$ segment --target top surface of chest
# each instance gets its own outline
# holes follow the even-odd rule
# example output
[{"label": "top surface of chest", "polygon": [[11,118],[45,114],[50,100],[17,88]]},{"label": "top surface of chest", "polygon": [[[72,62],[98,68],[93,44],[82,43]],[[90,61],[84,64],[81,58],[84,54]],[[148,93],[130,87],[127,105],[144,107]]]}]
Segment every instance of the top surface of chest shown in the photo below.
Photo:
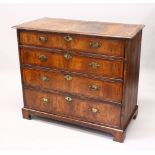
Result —
[{"label": "top surface of chest", "polygon": [[100,22],[88,21],[72,20],[64,19],[46,18],[43,18],[36,20],[18,25],[15,27],[18,29],[33,30],[42,31],[57,32],[61,33],[80,34],[89,35],[106,37],[123,38],[131,38],[135,36],[144,26],[144,25],[127,24],[115,23]]}]

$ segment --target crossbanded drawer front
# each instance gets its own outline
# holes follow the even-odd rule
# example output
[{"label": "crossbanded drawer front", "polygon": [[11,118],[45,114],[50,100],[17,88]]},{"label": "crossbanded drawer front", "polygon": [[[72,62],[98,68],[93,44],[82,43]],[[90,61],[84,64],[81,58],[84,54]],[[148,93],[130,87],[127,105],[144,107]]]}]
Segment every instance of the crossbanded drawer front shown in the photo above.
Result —
[{"label": "crossbanded drawer front", "polygon": [[21,53],[21,56],[22,64],[27,64],[40,66],[50,68],[55,68],[65,70],[69,70],[69,71],[85,73],[90,74],[96,76],[101,76],[105,77],[112,78],[122,79],[123,75],[123,62],[119,60],[111,60],[97,59],[84,56],[76,56],[71,53],[63,52],[65,53],[55,53],[53,49],[53,52],[50,52],[46,50],[41,50],[33,48],[22,48],[20,49]]},{"label": "crossbanded drawer front", "polygon": [[20,35],[19,43],[23,45],[39,46],[43,47],[52,48],[64,49],[79,50],[85,52],[92,52],[98,54],[106,55],[111,56],[124,57],[124,41],[120,39],[113,39],[97,37],[80,35],[71,34],[67,34],[49,33],[42,32],[28,31],[20,31]]},{"label": "crossbanded drawer front", "polygon": [[70,118],[77,119],[81,120],[98,124],[106,124],[111,126],[115,126],[119,127],[120,125],[120,117],[121,107],[117,105],[107,104],[103,102],[96,102],[78,99],[74,97],[55,94],[48,93],[35,91],[35,90],[26,89],[24,90],[25,102],[25,107],[40,111],[41,111],[58,115],[64,116]]},{"label": "crossbanded drawer front", "polygon": [[86,96],[87,97],[91,97],[97,99],[110,101],[117,102],[120,104],[121,104],[122,94],[122,83],[116,82],[109,82],[97,80],[92,79],[84,77],[72,75],[73,74],[65,74],[57,72],[48,71],[33,69],[24,68],[22,72],[23,74],[24,85],[27,86],[42,88],[47,89],[60,91],[64,92],[71,93],[78,95]]}]

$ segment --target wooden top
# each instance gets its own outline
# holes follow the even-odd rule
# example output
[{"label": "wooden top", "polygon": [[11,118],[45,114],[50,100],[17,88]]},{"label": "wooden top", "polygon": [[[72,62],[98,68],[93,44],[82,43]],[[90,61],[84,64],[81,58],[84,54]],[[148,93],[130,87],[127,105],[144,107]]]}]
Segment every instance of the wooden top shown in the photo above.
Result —
[{"label": "wooden top", "polygon": [[92,21],[86,21],[72,20],[64,19],[46,18],[42,18],[40,19],[28,22],[15,26],[18,29],[30,30],[45,31],[53,32],[68,33],[73,34],[71,33],[77,34],[81,34],[90,35],[107,37],[124,38],[131,38],[135,36],[144,26],[144,25],[127,24],[115,23],[100,22]]}]

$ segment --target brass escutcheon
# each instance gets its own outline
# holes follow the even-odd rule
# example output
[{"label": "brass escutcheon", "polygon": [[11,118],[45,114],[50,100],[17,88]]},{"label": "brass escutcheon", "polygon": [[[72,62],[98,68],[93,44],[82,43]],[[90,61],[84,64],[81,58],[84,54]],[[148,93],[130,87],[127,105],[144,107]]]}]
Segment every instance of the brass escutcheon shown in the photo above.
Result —
[{"label": "brass escutcheon", "polygon": [[43,104],[47,104],[49,101],[49,99],[48,98],[44,98],[43,96],[42,101]]},{"label": "brass escutcheon", "polygon": [[69,102],[73,101],[72,100],[72,98],[67,96],[66,98],[65,96],[65,100],[67,100]]},{"label": "brass escutcheon", "polygon": [[93,113],[97,113],[98,111],[99,110],[95,108],[91,108],[91,110]]},{"label": "brass escutcheon", "polygon": [[42,76],[41,79],[42,81],[47,82],[49,81],[49,78],[46,76]]},{"label": "brass escutcheon", "polygon": [[95,62],[91,62],[90,64],[89,62],[89,66],[90,66],[94,69],[101,67],[99,66],[101,65]]},{"label": "brass escutcheon", "polygon": [[68,75],[64,75],[66,76],[64,78],[68,81],[72,80],[72,76]]},{"label": "brass escutcheon", "polygon": [[72,57],[70,53],[68,52],[64,54],[64,58],[67,60],[71,59]]},{"label": "brass escutcheon", "polygon": [[64,35],[64,40],[68,42],[72,41],[72,37],[70,35],[66,35],[65,37]]},{"label": "brass escutcheon", "polygon": [[96,91],[100,89],[100,87],[98,85],[94,84],[90,85],[89,86],[89,87],[91,90],[95,90]]},{"label": "brass escutcheon", "polygon": [[94,49],[99,48],[101,47],[101,44],[98,42],[90,42],[89,44],[91,48],[96,48]]},{"label": "brass escutcheon", "polygon": [[43,61],[47,61],[48,57],[47,59],[47,56],[43,55],[41,55],[38,57],[40,61],[45,62]]},{"label": "brass escutcheon", "polygon": [[40,42],[45,43],[48,39],[46,37],[42,36],[39,37]]}]

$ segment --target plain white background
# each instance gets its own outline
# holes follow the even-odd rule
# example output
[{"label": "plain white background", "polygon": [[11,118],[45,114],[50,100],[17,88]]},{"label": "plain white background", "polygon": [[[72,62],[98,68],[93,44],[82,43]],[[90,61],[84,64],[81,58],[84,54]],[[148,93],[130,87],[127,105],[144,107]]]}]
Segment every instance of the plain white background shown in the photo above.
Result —
[{"label": "plain white background", "polygon": [[[7,4],[9,5],[0,4],[0,152],[5,150],[16,151],[30,150],[34,152],[37,150],[41,151],[51,151],[55,154],[59,153],[66,154],[80,154],[84,153],[95,154],[102,154],[107,151],[111,151],[115,153],[125,152],[128,153],[132,151],[142,151],[148,153],[148,151],[155,151],[155,81],[154,83],[155,75],[155,42],[154,44],[155,36],[155,4]],[[145,24],[146,26],[143,32],[140,75],[138,100],[139,108],[139,114],[137,120],[131,123],[128,129],[125,142],[123,144],[114,142],[112,140],[112,136],[92,131],[71,126],[66,126],[60,123],[56,123],[50,120],[34,118],[30,121],[22,119],[21,110],[23,106],[22,93],[20,80],[20,76],[17,45],[16,34],[16,30],[11,28],[12,26],[31,20],[46,16],[48,17],[90,20],[112,22],[134,23],[139,24]]]}]

